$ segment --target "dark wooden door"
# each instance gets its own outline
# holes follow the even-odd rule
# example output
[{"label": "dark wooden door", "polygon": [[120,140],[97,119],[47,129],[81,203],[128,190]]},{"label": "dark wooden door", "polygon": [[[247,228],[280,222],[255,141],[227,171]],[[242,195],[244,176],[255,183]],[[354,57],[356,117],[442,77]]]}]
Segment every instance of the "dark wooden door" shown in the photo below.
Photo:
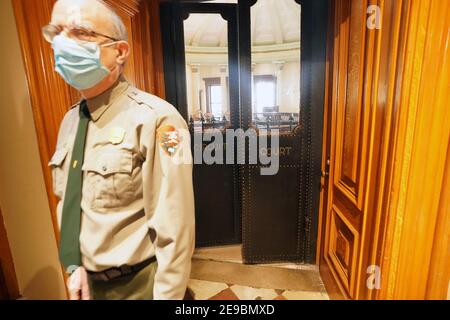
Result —
[{"label": "dark wooden door", "polygon": [[[223,152],[233,147],[235,164],[210,164],[203,162],[194,166],[195,199],[196,203],[197,246],[237,243],[243,242],[242,256],[245,263],[258,263],[278,261],[312,262],[315,256],[318,203],[320,188],[320,174],[325,64],[327,0],[294,1],[240,0],[235,4],[208,3],[197,1],[183,1],[162,5],[162,24],[167,32],[163,33],[165,63],[166,98],[177,107],[190,125],[193,139],[211,130],[220,131],[224,139]],[[225,139],[225,129],[239,129],[248,134],[255,133],[257,149],[257,163],[251,162],[251,144],[248,137],[242,147]],[[216,84],[222,84],[222,90],[230,101],[223,102],[227,107],[226,112],[215,117],[214,90],[219,90]],[[260,158],[276,154],[279,160],[275,174],[264,175],[261,170],[267,166]],[[211,76],[204,68],[213,60],[222,67],[225,74]],[[273,40],[265,34],[269,27],[276,28]],[[218,40],[214,42],[215,30],[224,30]],[[205,150],[206,144],[202,144],[201,151]],[[213,113],[213,121],[207,118]],[[220,55],[226,56],[227,60],[221,59]],[[194,154],[199,147],[193,147]],[[278,146],[271,142],[278,141]]]},{"label": "dark wooden door", "polygon": [[[165,57],[166,99],[175,105],[188,123],[191,131],[192,149],[195,159],[202,158],[208,143],[204,141],[209,131],[218,134],[224,143],[219,145],[225,155],[227,148],[225,135],[227,129],[237,129],[239,125],[239,85],[237,15],[236,4],[175,3],[162,5],[161,23],[168,32],[163,34]],[[241,243],[241,222],[239,192],[239,172],[237,164],[215,163],[206,165],[202,159],[195,161],[193,174],[196,212],[196,247],[232,244]],[[201,37],[208,34],[219,35],[222,46],[217,49],[204,49],[207,53],[198,54],[201,42],[206,40]]]},{"label": "dark wooden door", "polygon": [[[239,0],[239,25],[240,65],[242,125],[244,130],[251,128],[255,129],[259,138],[268,135],[278,137],[278,147],[270,146],[266,149],[260,146],[260,153],[279,153],[279,169],[276,175],[261,175],[260,170],[264,165],[246,165],[241,167],[242,184],[243,240],[243,258],[246,263],[258,263],[282,261],[307,262],[313,263],[316,251],[317,222],[320,188],[320,165],[321,159],[325,70],[328,0],[284,0],[279,2],[263,0]],[[277,95],[275,110],[266,109],[260,102],[258,88],[259,79],[267,73],[276,79]],[[268,62],[275,66],[275,70],[271,72],[267,70]],[[281,25],[281,31],[276,31],[271,34],[267,30],[276,30],[276,25]],[[261,52],[270,52],[270,56],[265,60]]]}]

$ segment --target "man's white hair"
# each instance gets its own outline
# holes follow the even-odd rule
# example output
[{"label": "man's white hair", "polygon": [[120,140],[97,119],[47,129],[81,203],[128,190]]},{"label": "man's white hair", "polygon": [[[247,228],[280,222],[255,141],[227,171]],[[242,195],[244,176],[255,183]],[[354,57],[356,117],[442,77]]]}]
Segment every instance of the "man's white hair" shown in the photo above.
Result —
[{"label": "man's white hair", "polygon": [[[82,11],[85,10],[84,5],[82,9],[80,6],[90,2],[90,3],[95,2],[105,9],[95,13],[100,15],[100,14],[111,22],[112,33],[108,35],[118,40],[128,41],[128,33],[126,28],[122,20],[112,7],[106,2],[102,0],[57,0],[60,2],[64,2],[69,5],[67,9],[70,15],[72,15],[75,20],[79,20],[81,17]],[[88,7],[87,10],[90,10],[91,7]]]},{"label": "man's white hair", "polygon": [[122,20],[112,7],[104,1],[102,0],[95,0],[102,4],[106,8],[114,27],[113,33],[115,34],[111,35],[118,40],[128,41],[128,33],[126,28]]}]

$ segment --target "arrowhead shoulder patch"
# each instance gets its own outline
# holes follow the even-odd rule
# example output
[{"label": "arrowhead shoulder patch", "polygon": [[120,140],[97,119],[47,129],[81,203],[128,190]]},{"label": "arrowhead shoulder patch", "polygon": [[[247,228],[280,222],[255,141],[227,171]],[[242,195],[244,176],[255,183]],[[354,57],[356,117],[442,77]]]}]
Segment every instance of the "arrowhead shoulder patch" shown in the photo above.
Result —
[{"label": "arrowhead shoulder patch", "polygon": [[167,155],[172,156],[175,154],[179,147],[180,140],[180,136],[179,132],[174,126],[170,125],[166,125],[164,126],[163,126],[157,130],[157,135],[159,143],[160,146]]}]

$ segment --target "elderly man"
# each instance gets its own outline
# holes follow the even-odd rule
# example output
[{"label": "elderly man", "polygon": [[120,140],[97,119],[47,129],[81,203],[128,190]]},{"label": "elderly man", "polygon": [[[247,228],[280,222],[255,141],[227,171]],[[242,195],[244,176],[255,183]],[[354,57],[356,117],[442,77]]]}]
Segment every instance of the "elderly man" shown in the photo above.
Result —
[{"label": "elderly man", "polygon": [[[58,221],[61,230],[60,249],[60,260],[69,274],[68,285],[71,299],[182,299],[186,289],[194,246],[194,212],[190,139],[185,122],[173,106],[155,96],[138,90],[123,77],[124,66],[130,53],[126,30],[121,20],[109,6],[98,0],[58,0],[54,7],[50,24],[43,28],[44,37],[51,43],[54,53],[56,70],[65,81],[80,92],[82,99],[67,112],[60,127],[56,151],[49,164],[53,174],[54,192],[60,200],[57,207]],[[180,162],[180,154],[185,158]]]}]

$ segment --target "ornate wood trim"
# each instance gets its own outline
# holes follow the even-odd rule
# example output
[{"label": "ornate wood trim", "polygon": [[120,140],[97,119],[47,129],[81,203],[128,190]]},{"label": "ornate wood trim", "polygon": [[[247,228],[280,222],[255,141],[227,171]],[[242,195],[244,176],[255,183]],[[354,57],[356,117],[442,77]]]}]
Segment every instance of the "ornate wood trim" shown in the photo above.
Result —
[{"label": "ornate wood trim", "polygon": [[[368,184],[362,222],[356,224],[361,235],[361,245],[358,255],[358,273],[354,275],[357,285],[354,292],[348,292],[348,283],[338,280],[343,276],[326,255],[327,251],[322,252],[320,264],[321,274],[328,288],[332,287],[331,296],[361,299],[446,299],[450,275],[449,242],[448,234],[450,209],[448,200],[450,163],[449,156],[450,111],[448,107],[450,75],[450,49],[447,45],[450,39],[450,3],[433,0],[415,1],[380,0],[367,2],[380,6],[382,14],[382,28],[369,34],[369,46],[365,49],[369,64],[364,67],[373,70],[361,81],[370,94],[370,110],[375,118],[370,126],[371,146],[378,144],[379,148],[370,147],[368,151]],[[335,40],[333,64],[340,65],[339,52],[345,52],[346,47],[342,47],[340,38],[347,36],[338,30],[348,18],[339,13],[339,6],[352,4],[359,0],[338,0],[336,8]],[[331,241],[332,253],[340,255],[343,262],[351,262],[347,256],[349,233],[340,235],[334,229],[335,240]],[[367,289],[367,269],[370,265],[381,266],[381,289]],[[330,224],[329,210],[337,201],[330,202],[334,178],[333,155],[327,192],[328,202],[325,206],[323,220]],[[336,128],[335,104],[339,96],[335,93],[332,97],[332,133]],[[338,65],[331,74],[335,87],[342,79],[338,73],[343,71]],[[324,227],[322,250],[332,236],[328,227]],[[329,134],[333,150],[335,137]],[[354,222],[348,221],[350,227]]]},{"label": "ornate wood trim", "polygon": [[433,250],[431,258],[431,262],[426,296],[427,299],[448,299],[449,290],[447,285],[450,281],[450,243],[449,239],[450,221],[450,144],[447,153],[447,159],[445,169],[445,175],[441,192],[441,196],[439,208],[439,212],[436,223],[436,233],[434,237]]},{"label": "ornate wood trim", "polygon": [[393,140],[393,164],[388,189],[393,193],[385,200],[386,216],[381,222],[385,227],[378,240],[383,244],[377,259],[382,271],[382,288],[375,297],[385,299],[420,299],[433,298],[446,299],[446,292],[450,275],[448,265],[448,252],[441,252],[449,246],[448,234],[438,222],[448,220],[449,208],[444,195],[448,190],[448,153],[450,125],[450,111],[448,107],[450,75],[450,49],[447,45],[450,39],[450,3],[443,1],[426,0],[412,3],[409,11],[407,49],[404,58],[404,70],[396,80],[403,86],[396,96],[396,133]]},{"label": "ornate wood trim", "polygon": [[[330,103],[327,122],[331,121],[328,137],[331,163],[330,174],[323,196],[324,209],[322,218],[323,224],[322,251],[320,262],[321,275],[334,298],[368,299],[376,290],[368,289],[366,282],[368,277],[367,270],[370,265],[377,265],[372,253],[379,244],[375,239],[379,233],[381,214],[379,205],[382,199],[386,168],[392,161],[389,141],[392,130],[392,121],[398,90],[398,82],[396,78],[401,73],[402,59],[406,35],[405,30],[401,28],[407,15],[407,1],[391,0],[368,1],[350,0],[340,0],[335,2],[334,55],[331,62],[334,66],[329,74],[334,86]],[[354,144],[336,154],[336,150],[343,147],[343,129],[359,136],[360,149],[356,163],[353,155],[348,158],[352,166],[343,180],[342,159],[355,152]],[[382,12],[382,29],[366,29],[366,7],[373,4],[378,5]],[[343,107],[360,108],[344,121],[352,121],[356,124],[345,129],[342,117]],[[341,213],[346,219],[337,225],[333,215],[336,208],[340,208]],[[364,62],[347,70],[348,59],[357,59]],[[341,186],[349,185],[353,182],[355,192],[342,192]],[[343,264],[332,257],[340,254],[348,263]],[[346,257],[347,251],[355,257]],[[330,233],[335,227],[334,236]],[[352,251],[347,248],[357,248]],[[357,264],[354,268],[353,261]]]}]

